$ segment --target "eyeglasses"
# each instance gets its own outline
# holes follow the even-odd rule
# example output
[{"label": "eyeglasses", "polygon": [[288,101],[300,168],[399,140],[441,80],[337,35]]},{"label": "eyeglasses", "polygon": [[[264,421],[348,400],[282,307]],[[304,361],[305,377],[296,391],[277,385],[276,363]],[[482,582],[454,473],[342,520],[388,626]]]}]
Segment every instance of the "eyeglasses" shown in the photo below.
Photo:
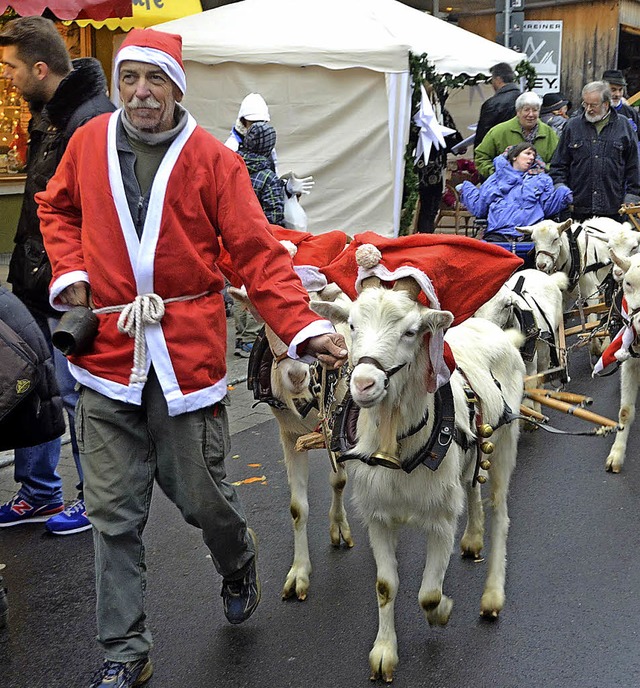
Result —
[{"label": "eyeglasses", "polygon": [[582,101],[581,105],[585,110],[590,109],[597,109],[601,108],[604,103],[602,101],[598,103],[587,103],[584,101]]}]

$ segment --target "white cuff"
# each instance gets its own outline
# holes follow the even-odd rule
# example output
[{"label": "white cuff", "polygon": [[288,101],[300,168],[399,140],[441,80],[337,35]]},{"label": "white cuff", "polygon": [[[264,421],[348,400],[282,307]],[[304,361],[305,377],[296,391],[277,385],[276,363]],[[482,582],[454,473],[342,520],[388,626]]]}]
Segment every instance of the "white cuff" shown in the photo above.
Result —
[{"label": "white cuff", "polygon": [[60,303],[57,299],[61,292],[69,286],[77,282],[85,282],[89,284],[88,274],[84,271],[77,270],[64,274],[55,280],[50,287],[50,305],[57,310],[63,311],[70,310],[71,306]]},{"label": "white cuff", "polygon": [[307,326],[297,333],[290,344],[287,353],[290,358],[300,360],[305,363],[313,363],[316,359],[312,356],[299,356],[297,352],[298,345],[310,338],[320,335],[334,333],[335,330],[331,322],[327,320],[317,320]]}]

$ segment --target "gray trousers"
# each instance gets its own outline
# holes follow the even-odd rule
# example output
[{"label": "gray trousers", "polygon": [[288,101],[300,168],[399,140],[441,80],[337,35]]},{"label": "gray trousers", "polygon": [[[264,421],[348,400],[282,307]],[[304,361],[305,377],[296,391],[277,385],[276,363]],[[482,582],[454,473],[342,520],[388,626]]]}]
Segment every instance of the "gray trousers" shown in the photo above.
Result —
[{"label": "gray trousers", "polygon": [[230,448],[227,414],[224,403],[174,417],[168,416],[166,403],[153,369],[144,388],[141,407],[112,400],[88,388],[82,388],[76,416],[76,429],[84,476],[84,495],[88,516],[93,526],[96,578],[98,639],[108,660],[131,661],[147,656],[152,644],[151,633],[147,627],[144,606],[146,579],[145,553],[142,536],[148,518],[154,480],[178,507],[187,522],[200,528],[217,570],[223,577],[233,577],[254,557],[253,544],[247,534],[245,516],[234,487],[226,481],[224,459]]}]

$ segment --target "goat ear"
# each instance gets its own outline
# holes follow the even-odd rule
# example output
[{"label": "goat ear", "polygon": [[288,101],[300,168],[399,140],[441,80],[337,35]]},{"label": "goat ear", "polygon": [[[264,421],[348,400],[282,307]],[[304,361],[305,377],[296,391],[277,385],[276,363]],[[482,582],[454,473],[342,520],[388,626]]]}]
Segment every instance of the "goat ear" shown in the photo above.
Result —
[{"label": "goat ear", "polygon": [[515,230],[522,233],[526,235],[531,235],[533,227],[531,226],[519,226],[515,227]]},{"label": "goat ear", "polygon": [[336,303],[321,301],[312,301],[309,306],[313,311],[329,320],[335,324],[346,323],[349,317],[350,311],[344,303]]},{"label": "goat ear", "polygon": [[451,312],[432,309],[425,309],[422,315],[422,322],[424,329],[432,332],[436,332],[440,330],[445,330],[449,328],[454,320],[454,316]]},{"label": "goat ear", "polygon": [[573,221],[571,219],[567,219],[567,220],[557,226],[557,230],[559,234],[560,234],[565,231],[571,227]]},{"label": "goat ear", "polygon": [[622,270],[626,273],[630,267],[631,263],[630,263],[629,259],[617,256],[614,250],[613,251],[610,247],[609,252],[611,257],[614,263]]},{"label": "goat ear", "polygon": [[343,293],[339,286],[335,282],[331,282],[324,287],[321,291],[317,292],[317,300],[332,302],[336,300]]}]

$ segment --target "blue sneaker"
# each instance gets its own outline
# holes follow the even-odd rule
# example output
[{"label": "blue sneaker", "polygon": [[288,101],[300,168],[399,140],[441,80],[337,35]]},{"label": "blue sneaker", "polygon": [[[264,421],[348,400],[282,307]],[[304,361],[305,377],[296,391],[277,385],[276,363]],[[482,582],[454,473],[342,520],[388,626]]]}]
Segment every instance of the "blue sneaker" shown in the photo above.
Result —
[{"label": "blue sneaker", "polygon": [[249,357],[253,348],[253,343],[249,342],[243,342],[240,340],[236,340],[235,349],[234,354],[239,357],[245,358]]},{"label": "blue sneaker", "polygon": [[259,604],[261,596],[261,587],[257,569],[257,540],[254,532],[249,527],[248,532],[253,541],[255,554],[253,559],[249,563],[243,577],[236,580],[223,579],[222,593],[224,613],[227,619],[231,624],[241,624],[251,616]]},{"label": "blue sneaker", "polygon": [[151,677],[153,673],[153,667],[151,661],[146,657],[139,660],[127,662],[119,662],[106,660],[101,668],[94,676],[89,688],[129,688],[145,684]]},{"label": "blue sneaker", "polygon": [[86,510],[84,500],[78,499],[68,506],[61,512],[50,518],[46,521],[45,528],[51,533],[57,535],[69,535],[85,531],[91,528],[91,524],[86,514]]},{"label": "blue sneaker", "polygon": [[0,505],[0,528],[8,527],[23,524],[45,522],[52,516],[63,511],[65,505],[61,502],[53,502],[37,506],[29,503],[17,493],[10,501]]}]

